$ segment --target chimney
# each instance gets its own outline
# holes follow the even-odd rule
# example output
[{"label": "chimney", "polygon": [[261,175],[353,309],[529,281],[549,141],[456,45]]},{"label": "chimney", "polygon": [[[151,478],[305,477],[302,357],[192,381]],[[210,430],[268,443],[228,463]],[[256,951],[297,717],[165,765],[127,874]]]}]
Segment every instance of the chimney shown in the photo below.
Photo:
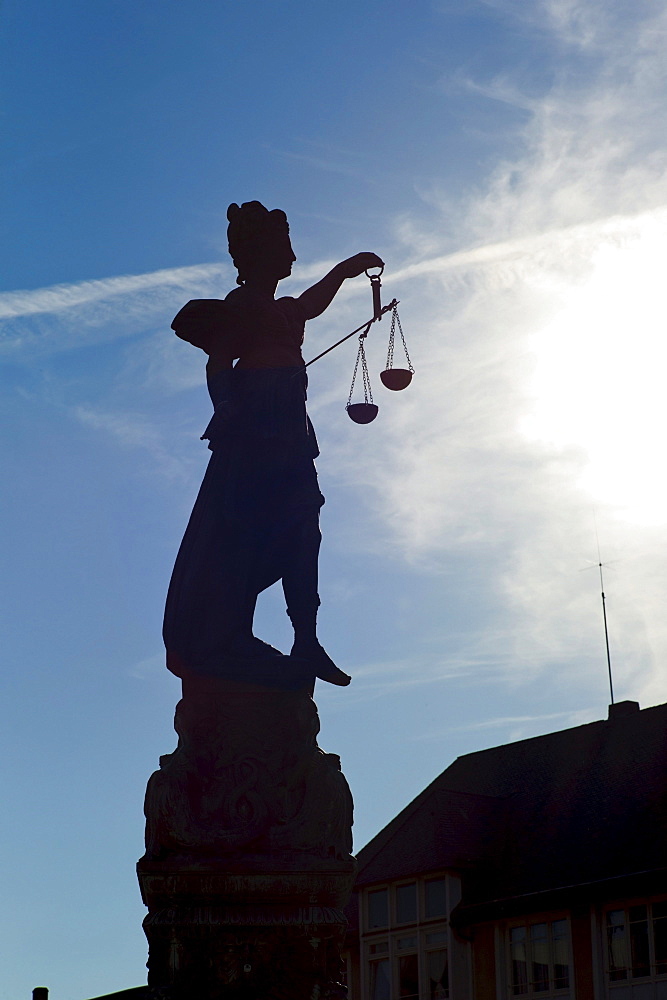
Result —
[{"label": "chimney", "polygon": [[615,721],[634,714],[640,711],[640,706],[638,702],[627,700],[608,705],[608,721]]}]

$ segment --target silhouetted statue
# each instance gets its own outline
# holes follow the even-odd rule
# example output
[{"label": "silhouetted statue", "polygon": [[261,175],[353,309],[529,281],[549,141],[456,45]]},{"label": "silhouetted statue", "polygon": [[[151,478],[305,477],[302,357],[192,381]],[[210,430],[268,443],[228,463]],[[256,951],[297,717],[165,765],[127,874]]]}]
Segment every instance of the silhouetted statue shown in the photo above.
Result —
[{"label": "silhouetted statue", "polygon": [[168,667],[177,675],[200,674],[234,676],[239,664],[247,666],[247,679],[269,677],[287,662],[280,652],[252,635],[253,619],[258,594],[281,579],[294,637],[291,655],[319,678],[344,686],[351,680],[332,661],[317,639],[319,511],[324,499],[319,489],[314,460],[320,452],[305,406],[307,381],[301,349],[305,322],[323,313],[345,280],[383,263],[375,253],[362,252],[336,265],[322,280],[297,297],[274,298],[279,280],[289,276],[295,259],[286,216],[281,210],[269,211],[257,201],[228,208],[228,247],[238,272],[237,287],[223,300],[190,300],[171,323],[178,336],[208,353],[207,382],[215,413],[204,435],[213,453],[176,560],[167,600],[164,631]]}]

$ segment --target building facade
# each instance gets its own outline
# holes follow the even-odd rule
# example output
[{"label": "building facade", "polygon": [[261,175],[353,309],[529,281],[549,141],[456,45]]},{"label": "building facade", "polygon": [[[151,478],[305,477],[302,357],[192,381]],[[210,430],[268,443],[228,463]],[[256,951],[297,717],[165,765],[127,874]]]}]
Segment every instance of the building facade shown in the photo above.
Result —
[{"label": "building facade", "polygon": [[467,755],[454,762],[359,853],[359,876],[349,911],[348,974],[350,1000],[527,1000],[667,1000],[667,704],[640,711],[637,703],[625,702],[610,707],[610,719]]}]

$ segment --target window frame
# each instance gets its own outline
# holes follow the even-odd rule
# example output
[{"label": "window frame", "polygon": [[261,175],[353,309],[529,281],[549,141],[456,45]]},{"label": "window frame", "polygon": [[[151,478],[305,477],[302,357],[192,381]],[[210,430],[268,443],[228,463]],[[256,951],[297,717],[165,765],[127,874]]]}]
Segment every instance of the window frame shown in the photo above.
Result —
[{"label": "window frame", "polygon": [[[362,995],[370,998],[371,976],[371,962],[389,959],[389,989],[391,1000],[400,1000],[400,959],[417,955],[418,993],[407,996],[403,1000],[430,1000],[429,954],[443,951],[448,972],[446,996],[451,998],[451,986],[449,982],[451,955],[451,938],[449,925],[450,877],[447,872],[434,872],[427,875],[401,879],[394,882],[375,885],[363,888],[360,911],[362,921],[361,944],[361,957]],[[388,922],[384,927],[370,927],[369,897],[372,893],[387,890]],[[400,888],[415,884],[416,919],[398,923],[397,892]],[[444,913],[426,917],[426,882],[443,881]],[[440,941],[427,940],[429,936],[434,934],[443,935]],[[398,947],[401,941],[406,942],[405,948]],[[416,939],[414,945],[407,943],[412,938]],[[382,950],[382,944],[386,944],[386,950]]]},{"label": "window frame", "polygon": [[[425,876],[402,879],[389,883],[380,883],[376,885],[365,887],[362,891],[362,901],[361,910],[363,934],[371,934],[388,929],[399,929],[448,919],[450,908],[450,895],[448,873],[435,873]],[[416,919],[403,922],[399,922],[397,918],[397,889],[413,884],[416,888]],[[426,916],[426,883],[444,881],[444,892],[445,904],[443,913],[430,916]],[[371,894],[387,891],[387,914],[388,920],[387,924],[370,927],[370,911],[369,902]]]},{"label": "window frame", "polygon": [[[391,926],[391,898],[389,889],[389,885],[378,885],[365,890],[362,895],[362,903],[363,927],[365,933],[375,933]],[[372,894],[381,892],[384,891],[387,893],[387,924],[370,927],[370,898]]]},{"label": "window frame", "polygon": [[[392,883],[390,887],[390,912],[391,926],[396,927],[409,927],[418,924],[422,915],[420,903],[419,880],[414,878],[408,880]],[[414,896],[415,918],[404,921],[399,921],[398,916],[398,890],[414,886]]]},{"label": "window frame", "polygon": [[[450,966],[451,953],[449,927],[445,920],[423,927],[415,927],[414,934],[406,934],[402,927],[369,936],[362,944],[362,968],[363,996],[370,998],[371,977],[370,968],[373,962],[388,960],[389,966],[390,995],[393,1000],[402,1000],[399,990],[400,980],[400,959],[416,955],[418,974],[418,994],[411,994],[410,997],[419,997],[419,1000],[429,1000],[429,979],[428,954],[445,951],[448,970]],[[427,936],[434,933],[441,933],[445,935],[445,940],[437,943],[427,941]],[[415,936],[416,944],[399,948],[399,940]],[[371,947],[386,944],[386,950],[378,951],[371,951]],[[447,993],[451,997],[451,986],[448,979]]]},{"label": "window frame", "polygon": [[[504,943],[505,995],[512,1000],[556,1000],[560,997],[569,998],[575,995],[571,922],[569,913],[565,910],[526,915],[505,921],[503,939]],[[546,989],[535,990],[535,984],[531,977],[531,965],[533,964],[531,928],[547,925],[548,985]],[[516,984],[513,977],[512,931],[518,928],[526,928],[526,988],[524,992],[516,992]],[[567,954],[568,982],[567,986],[555,986],[556,950],[554,946],[553,924],[565,921],[565,943]]]},{"label": "window frame", "polygon": [[[605,904],[602,908],[600,926],[603,961],[604,980],[607,991],[611,994],[615,989],[626,989],[634,984],[640,985],[667,982],[667,955],[661,965],[666,965],[665,972],[657,972],[655,928],[656,920],[667,920],[667,911],[663,917],[654,917],[653,906],[663,904],[667,907],[667,894],[654,897],[648,897],[624,899],[614,903]],[[648,931],[649,970],[646,975],[633,976],[630,924],[639,922],[630,920],[630,910],[640,906],[646,907]],[[612,971],[611,963],[608,916],[611,912],[623,911],[624,917],[624,939],[626,964],[623,969],[625,975],[611,979]]]}]

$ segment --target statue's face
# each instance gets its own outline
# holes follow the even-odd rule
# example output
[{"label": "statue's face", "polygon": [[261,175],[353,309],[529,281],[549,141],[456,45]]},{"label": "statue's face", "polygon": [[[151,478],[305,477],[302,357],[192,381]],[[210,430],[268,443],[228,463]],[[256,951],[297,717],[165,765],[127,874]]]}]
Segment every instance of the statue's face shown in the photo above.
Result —
[{"label": "statue's face", "polygon": [[253,247],[247,247],[243,262],[237,263],[240,273],[247,278],[255,277],[277,281],[287,277],[291,274],[293,264],[296,259],[291,243],[287,227],[281,227],[273,230],[268,236],[258,238]]},{"label": "statue's face", "polygon": [[279,280],[290,276],[293,264],[297,259],[292,247],[289,233],[286,231],[276,238],[275,243],[267,257],[270,259],[273,266],[275,275]]}]

